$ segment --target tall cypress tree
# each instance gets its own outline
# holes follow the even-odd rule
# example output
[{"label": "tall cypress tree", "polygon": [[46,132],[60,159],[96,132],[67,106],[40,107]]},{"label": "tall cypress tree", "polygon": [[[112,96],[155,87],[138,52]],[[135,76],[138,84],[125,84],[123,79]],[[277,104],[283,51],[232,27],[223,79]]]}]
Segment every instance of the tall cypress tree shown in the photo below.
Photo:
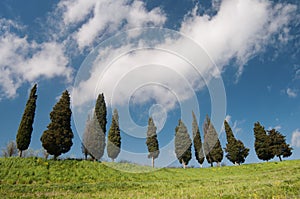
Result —
[{"label": "tall cypress tree", "polygon": [[179,161],[183,166],[184,170],[185,169],[192,157],[191,150],[192,141],[189,135],[186,127],[184,123],[180,120],[178,125],[175,129],[175,150],[176,156]]},{"label": "tall cypress tree", "polygon": [[82,149],[85,156],[88,155],[94,160],[98,160],[101,159],[104,153],[105,143],[105,135],[102,130],[100,126],[96,116],[93,112],[93,116],[88,118],[86,125],[85,131],[83,135],[83,145]]},{"label": "tall cypress tree", "polygon": [[195,112],[192,112],[193,120],[192,125],[193,137],[193,141],[195,153],[195,156],[197,160],[200,165],[201,168],[204,161],[204,153],[203,151],[201,138],[199,128],[196,117],[194,113]]},{"label": "tall cypress tree", "polygon": [[254,130],[253,128],[255,139],[255,143],[254,145],[256,153],[258,158],[265,161],[269,161],[270,159],[274,158],[274,154],[272,153],[271,144],[271,140],[269,136],[267,134],[263,126],[258,122],[257,121],[254,125]]},{"label": "tall cypress tree", "polygon": [[206,156],[207,161],[213,166],[213,162],[216,162],[219,167],[219,165],[223,158],[223,151],[219,140],[218,135],[213,125],[210,120],[210,119],[207,114],[203,127],[204,133],[204,149]]},{"label": "tall cypress tree", "polygon": [[148,158],[151,158],[152,160],[152,167],[154,167],[154,160],[158,157],[160,152],[159,150],[159,146],[157,138],[156,129],[157,129],[154,123],[152,118],[150,117],[148,121],[147,139],[146,142],[149,154],[148,153]]},{"label": "tall cypress tree", "polygon": [[240,164],[245,162],[245,160],[249,153],[249,149],[245,147],[242,141],[235,139],[234,135],[231,128],[226,120],[225,119],[224,123],[227,141],[226,147],[225,150],[227,159],[233,163],[234,164]]},{"label": "tall cypress tree", "polygon": [[119,118],[118,114],[117,109],[115,109],[112,118],[112,122],[108,135],[107,151],[108,155],[112,160],[114,163],[114,159],[116,159],[120,152],[121,144],[121,140],[119,124]]},{"label": "tall cypress tree", "polygon": [[40,139],[42,143],[42,146],[46,149],[49,154],[54,155],[55,160],[60,154],[68,152],[73,144],[72,140],[74,136],[71,127],[71,115],[72,113],[70,107],[70,97],[67,90],[62,93],[62,95],[60,99],[53,108],[52,112],[50,114],[51,123],[47,126],[48,130],[44,131]]},{"label": "tall cypress tree", "polygon": [[273,154],[273,155],[278,157],[280,161],[282,161],[282,157],[280,156],[287,157],[288,157],[292,155],[292,147],[288,144],[286,142],[285,136],[280,133],[280,132],[275,129],[272,129],[268,131],[271,142],[270,147]]},{"label": "tall cypress tree", "polygon": [[102,129],[104,134],[106,134],[107,115],[107,110],[105,100],[103,92],[102,94],[99,94],[96,102],[95,109],[96,116],[101,128]]},{"label": "tall cypress tree", "polygon": [[31,135],[33,130],[32,124],[33,125],[35,113],[37,96],[36,94],[37,88],[37,84],[35,84],[32,88],[30,93],[28,101],[27,101],[25,109],[19,126],[16,138],[17,147],[19,151],[19,156],[22,157],[22,152],[27,149],[28,149],[31,139]]}]

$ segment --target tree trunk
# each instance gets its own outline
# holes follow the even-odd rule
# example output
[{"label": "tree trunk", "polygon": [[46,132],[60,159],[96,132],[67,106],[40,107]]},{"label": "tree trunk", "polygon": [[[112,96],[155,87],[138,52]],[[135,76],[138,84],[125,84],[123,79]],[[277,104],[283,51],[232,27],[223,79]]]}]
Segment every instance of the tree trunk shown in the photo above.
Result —
[{"label": "tree trunk", "polygon": [[113,157],[112,159],[111,159],[113,163],[114,161]]},{"label": "tree trunk", "polygon": [[280,161],[282,161],[282,159],[280,155],[278,156]]},{"label": "tree trunk", "polygon": [[22,152],[24,151],[20,150],[19,151],[19,157],[22,157]]},{"label": "tree trunk", "polygon": [[217,167],[220,167],[220,162],[217,162]]},{"label": "tree trunk", "polygon": [[209,163],[211,164],[211,167],[213,167],[213,162]]},{"label": "tree trunk", "polygon": [[186,165],[184,161],[182,161],[183,167],[185,169],[186,169]]},{"label": "tree trunk", "polygon": [[152,157],[152,168],[154,168],[154,157]]},{"label": "tree trunk", "polygon": [[57,160],[57,155],[54,155],[54,160]]},{"label": "tree trunk", "polygon": [[200,164],[200,168],[204,167],[202,166],[204,165]]}]

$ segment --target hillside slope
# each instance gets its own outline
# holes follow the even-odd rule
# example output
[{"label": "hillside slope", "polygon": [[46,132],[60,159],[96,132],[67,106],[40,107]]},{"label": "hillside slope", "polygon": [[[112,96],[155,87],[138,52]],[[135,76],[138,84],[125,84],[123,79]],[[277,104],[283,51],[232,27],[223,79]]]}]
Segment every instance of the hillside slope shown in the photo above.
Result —
[{"label": "hillside slope", "polygon": [[0,198],[36,197],[41,198],[149,198],[214,198],[218,197],[233,198],[300,198],[300,160],[296,160],[280,162],[275,162],[216,168],[190,168],[185,170],[180,168],[167,168],[145,173],[128,173],[113,169],[112,167],[126,167],[138,172],[145,171],[151,171],[151,168],[122,163],[101,163],[88,161],[66,160],[61,161],[47,160],[39,158],[0,158]]}]

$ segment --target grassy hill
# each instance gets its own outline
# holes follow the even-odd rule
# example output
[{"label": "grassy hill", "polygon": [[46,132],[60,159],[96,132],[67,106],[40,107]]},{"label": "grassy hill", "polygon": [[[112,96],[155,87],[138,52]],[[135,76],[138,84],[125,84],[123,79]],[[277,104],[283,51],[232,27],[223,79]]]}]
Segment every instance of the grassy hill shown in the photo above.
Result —
[{"label": "grassy hill", "polygon": [[[61,161],[47,160],[39,158],[0,158],[0,198],[83,198],[218,198],[222,197],[227,198],[300,198],[300,160],[254,164],[238,166],[215,168],[190,168],[185,170],[180,168],[166,168],[154,171],[150,168],[124,163],[101,163],[88,161],[66,160]],[[111,167],[128,168],[135,172],[146,171],[152,172],[135,173],[122,172]]]}]

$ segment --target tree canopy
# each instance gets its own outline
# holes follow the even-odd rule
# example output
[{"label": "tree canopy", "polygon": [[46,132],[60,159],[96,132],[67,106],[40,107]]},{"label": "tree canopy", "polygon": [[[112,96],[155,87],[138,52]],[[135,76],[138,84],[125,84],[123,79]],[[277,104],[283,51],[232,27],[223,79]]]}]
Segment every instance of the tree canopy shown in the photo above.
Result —
[{"label": "tree canopy", "polygon": [[112,122],[109,130],[108,137],[107,149],[108,157],[112,159],[113,162],[116,159],[120,152],[121,144],[121,140],[119,124],[119,118],[117,109],[115,109],[112,118]]},{"label": "tree canopy", "polygon": [[152,117],[150,117],[148,121],[147,139],[146,142],[149,154],[148,153],[148,158],[151,158],[152,160],[152,167],[154,167],[154,159],[156,159],[159,155],[160,151],[159,150],[159,146],[157,138],[156,129],[157,129],[153,121]]},{"label": "tree canopy", "polygon": [[33,125],[35,113],[37,96],[36,94],[37,88],[37,84],[35,84],[32,88],[30,93],[28,101],[27,101],[25,109],[19,126],[16,138],[17,147],[19,151],[19,156],[22,157],[22,151],[27,150],[30,144],[31,138],[31,137],[33,129],[32,125]]},{"label": "tree canopy", "polygon": [[204,154],[202,144],[200,133],[199,127],[197,121],[197,119],[194,113],[195,112],[192,112],[193,120],[192,124],[193,138],[194,149],[195,151],[195,156],[197,160],[201,167],[203,163],[205,158],[204,159]]},{"label": "tree canopy", "polygon": [[231,128],[227,121],[225,119],[224,124],[226,134],[227,142],[225,150],[226,154],[226,158],[230,161],[235,164],[239,164],[244,163],[246,158],[249,154],[249,149],[245,147],[242,141],[238,140],[235,138]]},{"label": "tree canopy", "polygon": [[55,160],[60,154],[68,152],[73,144],[72,140],[74,136],[71,127],[71,115],[72,113],[70,107],[70,97],[67,90],[63,92],[63,93],[60,99],[53,108],[52,112],[50,113],[50,117],[51,123],[47,126],[47,130],[43,132],[41,138],[42,146],[46,149],[49,154],[54,155]]},{"label": "tree canopy", "polygon": [[192,141],[189,135],[186,127],[182,120],[179,120],[179,124],[178,125],[175,129],[175,150],[176,156],[179,161],[183,166],[185,169],[192,157],[191,150]]},{"label": "tree canopy", "polygon": [[213,166],[213,162],[216,162],[218,166],[219,165],[223,158],[223,151],[219,140],[218,135],[210,119],[207,114],[203,127],[204,135],[204,149],[206,156],[207,161]]}]

